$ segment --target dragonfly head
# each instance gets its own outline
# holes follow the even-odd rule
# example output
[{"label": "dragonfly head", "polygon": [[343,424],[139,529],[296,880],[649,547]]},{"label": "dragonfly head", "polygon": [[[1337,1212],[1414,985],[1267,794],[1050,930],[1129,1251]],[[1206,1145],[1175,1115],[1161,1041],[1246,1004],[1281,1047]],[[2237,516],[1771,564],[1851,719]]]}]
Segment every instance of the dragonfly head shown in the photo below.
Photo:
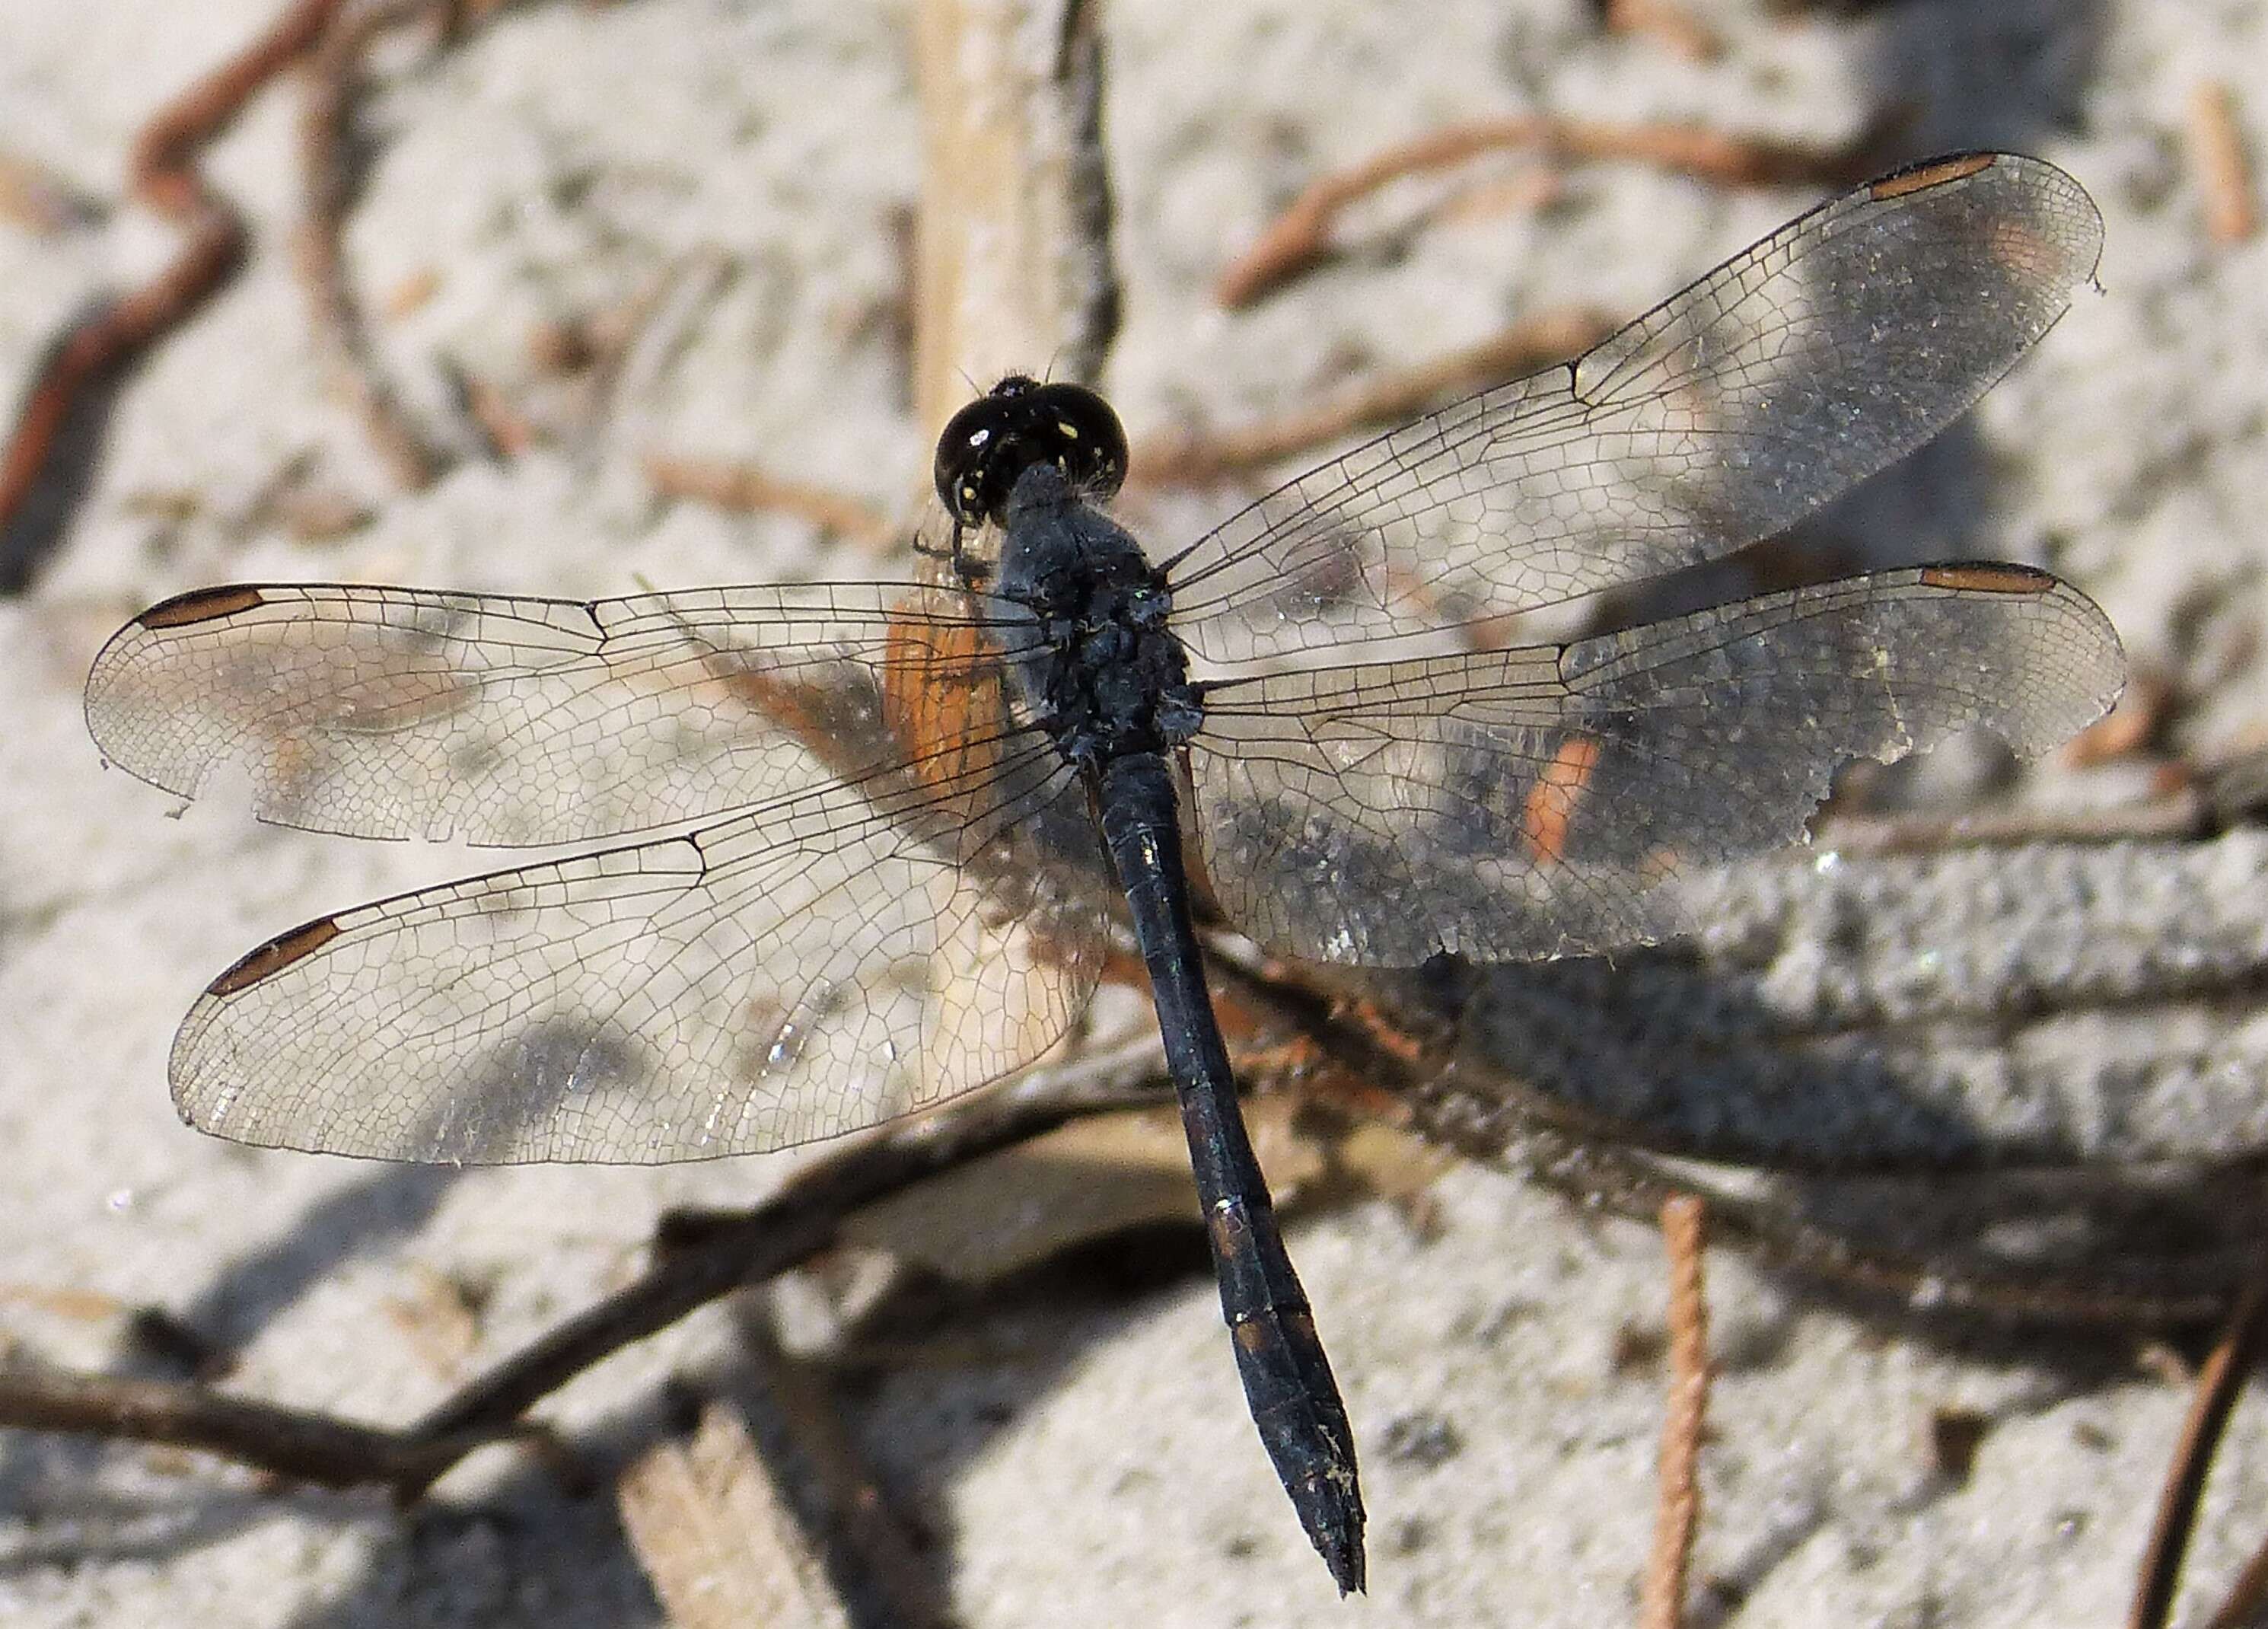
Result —
[{"label": "dragonfly head", "polygon": [[1018,477],[1028,468],[1043,463],[1058,468],[1074,492],[1091,499],[1107,499],[1117,491],[1125,476],[1128,457],[1126,437],[1115,411],[1097,394],[1074,384],[1040,381],[1012,373],[953,416],[939,439],[933,467],[937,492],[959,529],[999,521]]}]

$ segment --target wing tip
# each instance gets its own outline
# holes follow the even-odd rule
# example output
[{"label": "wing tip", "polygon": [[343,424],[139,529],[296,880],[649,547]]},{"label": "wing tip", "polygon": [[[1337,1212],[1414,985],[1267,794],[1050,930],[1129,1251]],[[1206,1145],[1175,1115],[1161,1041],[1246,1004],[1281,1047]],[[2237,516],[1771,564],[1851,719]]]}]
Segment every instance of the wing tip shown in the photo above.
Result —
[{"label": "wing tip", "polygon": [[194,787],[173,784],[162,771],[148,767],[134,737],[141,733],[139,723],[117,709],[116,688],[151,655],[145,637],[225,621],[265,606],[269,601],[261,589],[241,584],[190,590],[166,599],[129,620],[106,641],[91,665],[84,689],[83,711],[87,729],[107,760],[153,785],[179,795],[189,795]]},{"label": "wing tip", "polygon": [[2066,171],[2047,160],[2007,152],[1969,151],[1940,156],[1899,168],[1863,185],[1854,196],[1872,203],[1889,203],[1969,182],[1994,171],[1998,177],[1983,183],[2025,195],[2021,208],[2025,237],[2036,240],[2035,253],[2046,253],[2062,270],[2066,287],[2092,284],[2101,257],[2105,230],[2100,211],[2082,185]]},{"label": "wing tip", "polygon": [[[2113,711],[2128,681],[2125,652],[2114,623],[2091,598],[2059,577],[2040,568],[2012,563],[1966,562],[1920,568],[1916,575],[1924,585],[1970,593],[2035,599],[2061,634],[2051,642],[2058,686],[2066,704],[2049,716],[2026,720],[2014,709],[1999,720],[1982,721],[2022,761],[2043,759]],[[2012,695],[2021,674],[2012,669],[2007,676]]]}]

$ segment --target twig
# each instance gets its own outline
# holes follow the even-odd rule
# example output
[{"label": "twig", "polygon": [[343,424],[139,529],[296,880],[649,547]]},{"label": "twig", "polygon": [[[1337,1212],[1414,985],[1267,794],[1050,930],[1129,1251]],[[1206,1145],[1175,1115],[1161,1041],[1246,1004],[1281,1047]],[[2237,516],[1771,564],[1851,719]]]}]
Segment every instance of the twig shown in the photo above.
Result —
[{"label": "twig", "polygon": [[1653,1543],[1643,1585],[1638,1621],[1642,1629],[1676,1629],[1683,1618],[1692,1549],[1700,1512],[1697,1463],[1711,1380],[1708,1350],[1708,1315],[1703,1279],[1707,1208],[1696,1195],[1675,1195],[1663,1202],[1659,1218],[1670,1263],[1668,1313],[1670,1381],[1658,1461],[1658,1498]]},{"label": "twig", "polygon": [[828,532],[845,536],[871,549],[892,547],[900,540],[900,528],[878,510],[847,494],[773,477],[752,463],[717,461],[652,453],[644,462],[653,491],[663,497],[695,498],[735,512],[778,512],[806,520]]},{"label": "twig", "polygon": [[365,1484],[423,1487],[468,1452],[499,1434],[489,1430],[454,1434],[406,1434],[309,1412],[230,1396],[201,1384],[34,1371],[12,1367],[0,1376],[0,1426],[156,1442],[204,1450],[296,1480],[330,1487]]},{"label": "twig", "polygon": [[2206,231],[2212,241],[2223,246],[2247,241],[2258,229],[2259,219],[2251,176],[2229,89],[2221,82],[2208,79],[2194,88],[2189,106],[2188,133],[2191,152],[2205,196]]},{"label": "twig", "polygon": [[[255,92],[313,48],[340,7],[341,0],[297,0],[242,54],[205,76],[154,115],[136,137],[129,166],[129,188],[136,199],[183,230],[184,244],[172,263],[143,287],[105,302],[73,323],[55,343],[25,396],[0,464],[0,532],[17,521],[48,467],[59,438],[85,401],[225,284],[240,262],[247,233],[239,215],[206,184],[193,162],[203,146],[232,122]],[[6,567],[10,579],[28,576],[28,563]]]},{"label": "twig", "polygon": [[55,1287],[42,1285],[0,1282],[0,1304],[25,1305],[67,1320],[90,1323],[113,1319],[126,1320],[134,1316],[136,1306],[104,1292],[77,1287]]},{"label": "twig", "polygon": [[615,416],[622,405],[649,392],[687,342],[703,309],[714,301],[733,275],[733,259],[713,245],[697,247],[664,265],[629,297],[582,320],[585,341],[592,357],[592,420],[598,424]]},{"label": "twig", "polygon": [[710,1404],[691,1444],[660,1443],[639,1456],[617,1481],[617,1505],[633,1550],[676,1629],[726,1629],[758,1624],[779,1629],[847,1629],[851,1620],[740,1418],[728,1404]]},{"label": "twig", "polygon": [[810,1466],[849,1552],[847,1563],[878,1598],[884,1620],[909,1629],[950,1621],[931,1571],[920,1559],[917,1544],[885,1501],[880,1487],[859,1453],[821,1374],[782,1349],[768,1308],[755,1296],[743,1296],[734,1302],[735,1321],[752,1364],[755,1382],[777,1406],[778,1422],[796,1452]]},{"label": "twig", "polygon": [[1723,40],[1675,0],[1602,0],[1603,22],[1608,33],[1651,37],[1683,59],[1696,63],[1711,61],[1723,54]]},{"label": "twig", "polygon": [[1849,854],[1872,856],[2049,842],[2069,844],[2200,840],[2257,819],[2268,802],[2268,749],[2251,748],[2211,760],[2169,760],[2154,765],[2146,798],[2097,808],[2068,809],[1988,808],[1948,815],[1917,814],[1881,815],[1829,811],[1817,824],[1813,846]]},{"label": "twig", "polygon": [[438,33],[444,42],[453,44],[471,31],[485,24],[499,12],[514,4],[516,0],[438,0]]},{"label": "twig", "polygon": [[2239,1391],[2258,1356],[2268,1329],[2268,1271],[2261,1272],[2246,1285],[2214,1347],[2198,1374],[2189,1412],[2171,1463],[2150,1537],[2139,1569],[2137,1590],[2128,1621],[2131,1629],[2163,1629],[2172,1604],[2184,1555],[2212,1461]]},{"label": "twig", "polygon": [[1535,148],[1556,158],[1633,160],[1734,187],[1800,181],[1845,184],[1870,172],[1889,122],[1884,121],[1845,144],[1826,148],[1757,137],[1738,137],[1689,124],[1610,125],[1543,114],[1524,114],[1447,128],[1385,150],[1370,159],[1313,183],[1219,279],[1215,297],[1226,308],[1246,306],[1322,259],[1329,250],[1332,229],[1343,210],[1396,179],[1456,166],[1484,152]]},{"label": "twig", "polygon": [[[919,0],[913,9],[912,55],[922,112],[924,162],[915,265],[912,392],[917,418],[932,435],[966,402],[968,380],[984,382],[1052,360],[1055,378],[1092,379],[1116,331],[1119,304],[1108,244],[1111,213],[1101,136],[1102,63],[1100,7],[1087,0],[1056,0],[1008,6],[961,0]],[[1035,39],[1051,36],[1053,51],[1035,51]]]},{"label": "twig", "polygon": [[1611,319],[1592,310],[1571,308],[1522,319],[1488,341],[1431,362],[1370,380],[1317,405],[1239,430],[1211,432],[1175,432],[1146,439],[1135,447],[1130,460],[1131,479],[1160,484],[1198,482],[1266,465],[1296,453],[1303,453],[1362,429],[1404,420],[1434,402],[1486,387],[1577,354],[1612,330]]},{"label": "twig", "polygon": [[299,133],[305,214],[295,239],[295,261],[319,344],[325,353],[337,388],[350,404],[390,474],[406,490],[422,489],[439,475],[444,462],[400,402],[377,360],[364,315],[345,271],[341,235],[357,188],[355,168],[346,156],[359,65],[364,50],[379,34],[411,21],[440,15],[437,0],[378,0],[339,17],[310,59]]}]

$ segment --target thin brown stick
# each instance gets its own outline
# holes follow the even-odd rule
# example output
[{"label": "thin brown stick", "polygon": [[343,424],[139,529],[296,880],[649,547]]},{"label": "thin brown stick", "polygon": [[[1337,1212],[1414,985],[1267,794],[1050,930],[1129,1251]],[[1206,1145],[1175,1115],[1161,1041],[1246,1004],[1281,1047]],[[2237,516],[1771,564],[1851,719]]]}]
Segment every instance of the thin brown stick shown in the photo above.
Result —
[{"label": "thin brown stick", "polygon": [[1651,37],[1676,55],[1690,62],[1708,62],[1722,55],[1725,47],[1722,39],[1675,0],[1606,0],[1603,8],[1605,28],[1611,33]]},{"label": "thin brown stick", "polygon": [[2195,87],[2189,104],[2187,126],[2191,154],[2205,198],[2206,231],[2213,243],[2226,246],[2248,241],[2258,229],[2259,216],[2251,173],[2228,86],[2220,81],[2207,80]]},{"label": "thin brown stick", "polygon": [[2252,746],[2216,759],[2169,759],[2154,765],[2146,795],[2136,801],[2080,809],[1986,808],[1953,814],[1874,814],[1829,810],[1815,826],[1815,847],[1869,856],[2047,842],[2065,844],[2198,840],[2255,820],[2268,800],[2268,750]]},{"label": "thin brown stick", "polygon": [[736,1629],[757,1624],[770,1629],[848,1629],[851,1618],[740,1418],[730,1405],[713,1402],[703,1412],[697,1433],[689,1443],[663,1442],[640,1455],[616,1483],[617,1506],[630,1544],[675,1629]]},{"label": "thin brown stick", "polygon": [[0,529],[17,519],[47,468],[60,434],[86,394],[137,358],[153,342],[180,323],[232,275],[242,257],[247,233],[239,215],[205,183],[194,161],[202,147],[232,122],[255,92],[314,47],[339,8],[342,0],[296,0],[247,50],[200,79],[152,117],[135,141],[129,166],[129,188],[136,199],[182,229],[184,244],[172,263],[144,286],[112,299],[72,324],[52,347],[23,401],[0,463]]},{"label": "thin brown stick", "polygon": [[2172,1606],[2184,1556],[2213,1458],[2238,1394],[2260,1353],[2264,1336],[2268,1336],[2268,1270],[2247,1283],[2213,1351],[2198,1373],[2191,1406],[2169,1467],[2158,1512],[2139,1569],[2136,1595],[2128,1621],[2131,1629],[2162,1629]]},{"label": "thin brown stick", "polygon": [[13,1428],[91,1434],[111,1439],[149,1441],[208,1451],[295,1480],[331,1487],[369,1484],[423,1486],[473,1448],[494,1439],[496,1432],[426,1436],[361,1425],[326,1415],[231,1396],[202,1385],[11,1368],[0,1379],[0,1425]]},{"label": "thin brown stick", "polygon": [[874,549],[894,547],[900,540],[901,529],[878,509],[846,494],[774,477],[752,463],[710,461],[652,453],[644,460],[645,471],[654,491],[662,497],[691,498],[739,513],[783,513],[811,521],[823,529]]},{"label": "thin brown stick", "polygon": [[1373,379],[1312,407],[1240,429],[1211,432],[1177,432],[1145,439],[1135,447],[1130,460],[1131,479],[1156,483],[1194,483],[1255,468],[1328,444],[1365,428],[1400,422],[1437,402],[1492,385],[1579,353],[1612,329],[1611,319],[1588,309],[1570,308],[1523,319],[1482,343],[1414,367]]},{"label": "thin brown stick", "polygon": [[421,18],[442,17],[438,0],[376,0],[339,17],[310,58],[299,130],[304,215],[295,238],[295,262],[318,341],[339,392],[352,408],[379,455],[400,486],[410,490],[426,486],[440,473],[444,463],[387,380],[375,354],[364,313],[345,271],[342,233],[357,190],[354,171],[346,153],[363,54],[380,34]]},{"label": "thin brown stick", "polygon": [[516,0],[439,0],[438,10],[438,33],[443,42],[453,44],[513,4]]},{"label": "thin brown stick", "polygon": [[842,1534],[849,1566],[873,1594],[885,1621],[910,1629],[951,1621],[932,1568],[923,1562],[918,1544],[887,1502],[882,1490],[846,1426],[836,1398],[820,1371],[787,1353],[781,1345],[768,1306],[754,1296],[743,1296],[733,1305],[742,1342],[755,1368],[754,1379],[777,1407],[780,1427],[815,1478],[834,1529]]},{"label": "thin brown stick", "polygon": [[1711,1381],[1704,1267],[1707,1208],[1697,1196],[1679,1194],[1664,1200],[1659,1217],[1670,1265],[1668,1309],[1670,1380],[1658,1461],[1658,1497],[1653,1543],[1643,1584],[1638,1622],[1642,1629],[1676,1629],[1683,1618],[1693,1544],[1700,1512],[1697,1464]]},{"label": "thin brown stick", "polygon": [[1380,152],[1370,159],[1315,181],[1219,277],[1215,298],[1226,308],[1248,305],[1328,254],[1333,226],[1345,209],[1396,180],[1457,166],[1486,152],[1533,148],[1558,159],[1628,159],[1732,187],[1799,182],[1844,184],[1865,178],[1885,131],[1877,125],[1846,144],[1827,147],[1733,136],[1683,123],[1615,125],[1539,114],[1524,114],[1446,128]]}]

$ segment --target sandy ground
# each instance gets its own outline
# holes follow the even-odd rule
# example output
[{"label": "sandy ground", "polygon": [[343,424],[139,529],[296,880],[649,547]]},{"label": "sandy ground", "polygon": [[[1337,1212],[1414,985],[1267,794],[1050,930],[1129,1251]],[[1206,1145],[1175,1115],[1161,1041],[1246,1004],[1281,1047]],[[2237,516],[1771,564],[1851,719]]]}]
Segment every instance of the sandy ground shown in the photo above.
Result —
[{"label": "sandy ground", "polygon": [[[370,113],[372,164],[348,240],[359,287],[431,294],[379,326],[384,356],[431,423],[450,423],[442,357],[532,398],[531,327],[628,299],[672,266],[694,292],[588,436],[399,496],[328,388],[286,262],[294,195],[291,94],[263,99],[207,166],[255,222],[251,269],[133,380],[83,505],[33,593],[0,607],[0,1344],[27,1361],[121,1364],[120,1326],[63,1292],[166,1306],[241,1356],[232,1382],[254,1395],[392,1420],[624,1276],[664,1205],[746,1200],[793,1163],[448,1174],[241,1150],[185,1131],[166,1102],[163,1058],[178,1013],[246,947],[317,912],[464,869],[465,856],[312,838],[169,800],[100,765],[79,721],[77,687],[101,638],[146,602],[227,579],[330,578],[577,593],[873,569],[794,520],[740,520],[648,498],[637,467],[644,448],[735,456],[898,506],[928,463],[904,402],[900,239],[919,173],[904,8],[645,0],[614,7],[526,4],[445,56],[392,52]],[[1582,172],[1548,212],[1469,210],[1234,318],[1206,302],[1221,261],[1311,174],[1444,122],[1531,107],[1831,142],[1896,100],[1918,107],[1912,151],[1990,144],[2041,153],[2082,179],[2109,221],[2102,299],[2089,298],[1955,436],[1837,509],[1832,527],[1863,557],[2009,557],[2055,565],[2102,601],[2142,667],[2179,684],[2195,744],[2232,743],[2263,716],[2257,506],[2268,451],[2268,247],[2211,245],[2182,127],[2200,77],[2232,79],[2253,152],[2268,156],[2268,8],[2238,0],[1913,4],[1785,24],[1711,4],[1731,48],[1707,64],[1595,33],[1574,0],[1425,6],[1122,4],[1109,21],[1111,135],[1128,321],[1107,380],[1135,433],[1192,419],[1233,423],[1359,372],[1478,341],[1514,314],[1577,299],[1635,312],[1811,201],[1800,188],[1738,193],[1621,166]],[[957,1615],[968,1625],[1627,1622],[1647,1528],[1660,1374],[1614,1360],[1619,1330],[1659,1322],[1658,1242],[1493,1173],[1468,1168],[1438,1183],[1427,1228],[1377,1203],[1311,1219],[1292,1241],[1360,1433],[1373,1529],[1371,1598],[1337,1606],[1252,1445],[1207,1282],[999,1314],[976,1345],[859,1388],[856,1426],[888,1486],[935,1536]],[[1703,1622],[2077,1625],[2119,1616],[2183,1397],[2141,1375],[1956,1353],[1825,1309],[1722,1251],[1712,1258],[1723,1379],[1705,1478]],[[278,1493],[193,1456],[18,1435],[0,1443],[0,1615],[14,1625],[623,1625],[660,1620],[605,1499],[576,1500],[505,1453],[481,1456],[409,1515],[365,1497]],[[156,102],[263,25],[269,1],[13,0],[0,11],[0,152],[48,167],[105,210],[99,220],[48,234],[0,220],[0,396],[13,393],[67,313],[160,260],[169,240],[118,194],[129,133]],[[578,1382],[547,1413],[616,1448],[655,1427],[667,1377],[730,1375],[734,1334],[710,1311]],[[2268,1412],[2248,1404],[2224,1456],[2193,1572],[2225,1581],[2256,1540],[2268,1485]],[[285,470],[371,512],[342,537],[296,542],[269,500]],[[482,1288],[468,1345],[437,1353],[400,1312],[444,1279]],[[1993,1422],[1965,1483],[1931,1470],[1925,1426],[1946,1405]]]}]

